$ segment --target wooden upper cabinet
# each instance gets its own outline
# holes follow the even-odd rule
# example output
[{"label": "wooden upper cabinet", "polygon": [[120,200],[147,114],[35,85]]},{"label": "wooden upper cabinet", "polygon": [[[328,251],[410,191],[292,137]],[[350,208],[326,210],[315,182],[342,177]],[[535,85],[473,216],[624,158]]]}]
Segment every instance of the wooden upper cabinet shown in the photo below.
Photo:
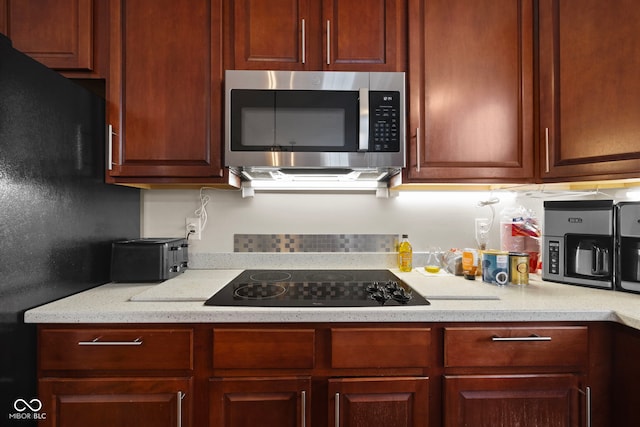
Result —
[{"label": "wooden upper cabinet", "polygon": [[49,67],[60,70],[81,70],[88,71],[93,69],[93,46],[94,36],[93,13],[93,0],[53,0],[47,1],[25,0],[0,0],[0,31],[5,33],[12,41],[14,47]]},{"label": "wooden upper cabinet", "polygon": [[111,30],[110,43],[110,74],[107,83],[108,123],[113,129],[108,141],[111,151],[111,160],[107,172],[107,182],[179,182],[183,179],[194,183],[199,178],[221,177],[223,173],[221,139],[221,88],[222,76],[220,42],[220,2],[215,0],[113,0],[110,9]]},{"label": "wooden upper cabinet", "polygon": [[544,180],[553,181],[564,179],[596,179],[637,177],[640,166],[640,56],[640,3],[634,0],[619,0],[614,5],[605,0],[540,0],[540,115],[541,175]]},{"label": "wooden upper cabinet", "polygon": [[230,3],[232,17],[232,25],[227,26],[233,31],[228,38],[232,38],[233,48],[231,48],[233,68],[240,69],[273,69],[304,70],[308,62],[306,50],[310,43],[316,43],[315,39],[307,40],[307,34],[312,31],[317,31],[309,17],[309,2],[304,0],[274,0],[267,2],[260,0],[235,0]]},{"label": "wooden upper cabinet", "polygon": [[407,182],[478,181],[531,181],[534,176],[534,167],[533,12],[533,0],[409,0],[409,95],[410,131],[407,141],[409,154],[406,174]]},{"label": "wooden upper cabinet", "polygon": [[363,2],[359,0],[324,0],[323,5],[323,20],[324,32],[326,39],[323,52],[323,68],[332,70],[353,71],[363,70],[370,71],[406,71],[406,0],[379,0]]},{"label": "wooden upper cabinet", "polygon": [[267,2],[256,0],[233,0],[226,14],[228,21],[226,26],[229,30],[227,43],[226,68],[234,69],[378,71],[406,71],[406,6],[403,0],[378,0],[364,3],[359,0],[326,0],[322,2],[307,0],[275,0]]}]

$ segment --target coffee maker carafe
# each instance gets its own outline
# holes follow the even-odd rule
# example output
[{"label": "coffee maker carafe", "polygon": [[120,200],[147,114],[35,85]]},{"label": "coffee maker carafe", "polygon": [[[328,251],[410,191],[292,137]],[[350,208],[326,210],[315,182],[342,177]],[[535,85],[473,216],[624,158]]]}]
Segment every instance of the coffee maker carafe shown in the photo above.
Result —
[{"label": "coffee maker carafe", "polygon": [[601,277],[609,275],[611,266],[609,249],[603,245],[597,239],[581,239],[575,248],[574,259],[574,273],[588,277]]},{"label": "coffee maker carafe", "polygon": [[542,280],[608,289],[613,289],[615,257],[614,250],[614,204],[612,200],[582,200],[578,201],[545,201],[544,206],[543,259]]}]

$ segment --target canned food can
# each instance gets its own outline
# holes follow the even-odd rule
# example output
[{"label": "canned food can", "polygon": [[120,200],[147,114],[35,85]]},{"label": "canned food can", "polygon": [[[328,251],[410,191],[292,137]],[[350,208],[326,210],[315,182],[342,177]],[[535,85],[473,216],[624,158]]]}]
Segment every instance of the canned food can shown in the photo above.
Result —
[{"label": "canned food can", "polygon": [[517,285],[527,285],[529,282],[529,254],[525,253],[515,253],[511,252],[513,253],[509,253],[509,283]]},{"label": "canned food can", "polygon": [[507,252],[492,250],[482,251],[482,277],[484,282],[500,285],[507,285],[509,278],[509,253]]}]

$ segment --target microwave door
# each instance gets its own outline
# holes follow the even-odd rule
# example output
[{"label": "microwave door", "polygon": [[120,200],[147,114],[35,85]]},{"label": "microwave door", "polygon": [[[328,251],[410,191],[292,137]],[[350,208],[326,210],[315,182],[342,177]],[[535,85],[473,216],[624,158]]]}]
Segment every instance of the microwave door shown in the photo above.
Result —
[{"label": "microwave door", "polygon": [[353,152],[358,151],[359,118],[359,93],[355,91],[304,91],[291,90],[276,92],[275,117],[275,138],[277,147],[283,147],[283,151],[340,152]]},{"label": "microwave door", "polygon": [[230,124],[231,128],[231,151],[262,151],[269,150],[269,147],[275,147],[275,91],[269,90],[256,90],[236,89],[231,91],[231,113],[232,119]]}]

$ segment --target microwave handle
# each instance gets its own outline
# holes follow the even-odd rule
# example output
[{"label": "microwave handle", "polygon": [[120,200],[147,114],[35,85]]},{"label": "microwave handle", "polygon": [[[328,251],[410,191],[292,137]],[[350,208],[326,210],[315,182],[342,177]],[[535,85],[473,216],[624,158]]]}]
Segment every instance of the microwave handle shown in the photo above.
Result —
[{"label": "microwave handle", "polygon": [[359,144],[358,151],[368,151],[369,145],[369,88],[359,88],[359,115],[360,119],[359,128]]}]

